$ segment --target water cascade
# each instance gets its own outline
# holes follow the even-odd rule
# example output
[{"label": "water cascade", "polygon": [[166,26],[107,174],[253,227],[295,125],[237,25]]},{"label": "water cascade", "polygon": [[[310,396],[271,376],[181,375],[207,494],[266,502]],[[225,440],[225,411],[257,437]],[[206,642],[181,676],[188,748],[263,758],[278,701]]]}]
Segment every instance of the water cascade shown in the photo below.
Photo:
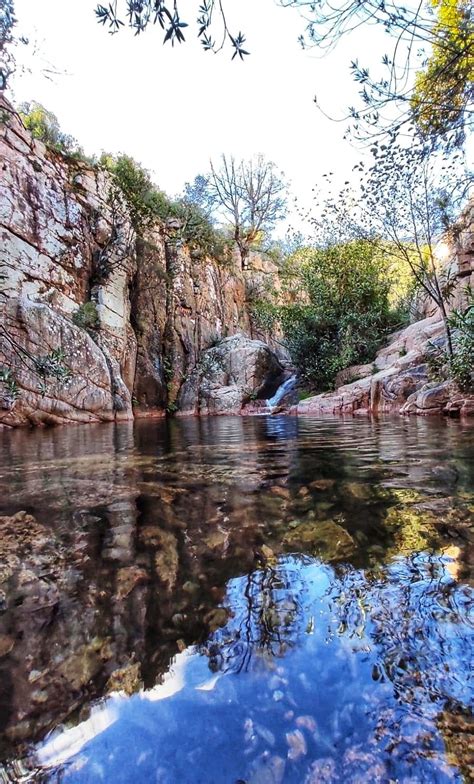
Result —
[{"label": "water cascade", "polygon": [[296,374],[290,377],[280,385],[275,393],[271,398],[267,399],[267,406],[272,409],[277,406],[280,402],[294,387],[296,383],[297,379]]}]

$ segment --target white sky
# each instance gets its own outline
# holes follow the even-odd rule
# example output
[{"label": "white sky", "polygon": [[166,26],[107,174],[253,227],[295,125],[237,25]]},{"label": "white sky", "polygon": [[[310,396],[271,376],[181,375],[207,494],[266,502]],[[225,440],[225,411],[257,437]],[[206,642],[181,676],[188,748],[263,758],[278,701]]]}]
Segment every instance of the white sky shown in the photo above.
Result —
[{"label": "white sky", "polygon": [[[229,50],[216,55],[204,52],[194,38],[192,3],[186,44],[176,47],[162,46],[163,33],[157,25],[137,38],[127,29],[112,37],[94,19],[95,0],[16,0],[17,31],[28,36],[31,45],[17,48],[17,59],[31,71],[20,69],[12,84],[15,102],[36,99],[56,114],[64,131],[73,135],[88,153],[104,151],[129,153],[150,170],[157,184],[171,195],[180,192],[185,182],[208,170],[209,157],[215,159],[223,152],[246,158],[260,152],[275,162],[291,182],[292,193],[307,204],[312,186],[320,186],[322,173],[334,170],[340,180],[350,179],[352,167],[361,155],[342,139],[346,123],[336,123],[324,117],[313,102],[315,93],[328,114],[342,117],[348,104],[355,104],[357,90],[349,74],[349,61],[357,56],[364,65],[368,58],[380,63],[380,35],[370,27],[325,59],[301,50],[296,40],[305,24],[296,10],[281,8],[272,0],[225,0],[230,29],[244,31],[251,57],[231,62]],[[49,80],[41,73],[49,64],[63,73]]]}]

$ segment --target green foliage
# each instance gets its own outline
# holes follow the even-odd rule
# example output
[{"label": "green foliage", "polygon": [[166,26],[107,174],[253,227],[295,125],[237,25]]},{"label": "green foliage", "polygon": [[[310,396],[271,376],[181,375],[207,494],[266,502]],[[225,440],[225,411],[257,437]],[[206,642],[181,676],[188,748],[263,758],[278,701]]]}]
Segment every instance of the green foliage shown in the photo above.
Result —
[{"label": "green foliage", "polygon": [[20,392],[15,376],[9,368],[0,368],[0,383],[4,384],[8,399],[13,403],[19,396]]},{"label": "green foliage", "polygon": [[45,379],[49,377],[62,381],[67,380],[70,376],[70,371],[64,363],[65,359],[65,355],[63,349],[58,348],[53,350],[46,355],[32,358],[35,370],[39,376]]},{"label": "green foliage", "polygon": [[298,393],[298,401],[300,402],[307,399],[311,397],[313,393],[308,390],[300,390]]},{"label": "green foliage", "polygon": [[170,382],[173,377],[173,360],[168,356],[164,356],[162,362],[163,372],[164,378],[166,382]]},{"label": "green foliage", "polygon": [[96,330],[99,326],[99,316],[96,303],[93,301],[89,301],[80,305],[77,311],[72,314],[72,321],[77,326],[87,330]]},{"label": "green foliage", "polygon": [[450,359],[451,371],[452,376],[462,391],[474,392],[474,298],[471,290],[469,304],[465,311],[454,310],[450,318],[451,327],[455,330],[454,334],[453,343],[454,353]]},{"label": "green foliage", "polygon": [[289,350],[302,378],[322,390],[331,388],[337,373],[351,364],[364,363],[370,360],[384,338],[399,322],[400,314],[391,308],[389,299],[390,283],[387,261],[372,244],[362,241],[355,241],[344,244],[329,246],[323,249],[307,248],[297,252],[289,261],[291,288],[294,289],[296,281],[302,295],[299,301],[279,308],[279,316]]},{"label": "green foliage", "polygon": [[260,329],[264,332],[270,332],[278,321],[280,314],[280,308],[267,299],[258,299],[250,304],[250,311],[252,320],[256,327]]},{"label": "green foliage", "polygon": [[425,66],[416,76],[415,86],[411,99],[411,108],[418,127],[424,136],[435,137],[454,131],[459,139],[463,140],[474,92],[474,34],[472,22],[472,5],[465,0],[431,0],[431,5],[437,10],[437,19],[433,29],[434,42],[431,54]]},{"label": "green foliage", "polygon": [[[185,42],[185,31],[189,24],[179,15],[184,4],[189,14],[189,4],[176,0],[115,0],[104,5],[98,4],[95,10],[97,21],[108,29],[111,34],[116,34],[126,25],[133,29],[136,35],[146,30],[149,25],[158,24],[165,33],[163,43],[170,42],[172,46]],[[245,38],[242,32],[231,33],[228,27],[222,0],[198,0],[195,4],[197,35],[205,51],[218,52],[226,45],[232,50],[232,60],[237,57],[241,60],[250,53],[244,48]],[[217,40],[213,40],[211,32],[213,25],[217,30]]]},{"label": "green foliage", "polygon": [[452,331],[452,343],[453,353],[451,354],[444,348],[432,343],[430,350],[426,356],[426,360],[431,378],[436,381],[453,380],[463,392],[474,392],[474,299],[472,291],[468,288],[468,305],[464,311],[454,310],[449,317],[449,324]]},{"label": "green foliage", "polygon": [[164,223],[168,239],[179,245],[186,244],[194,253],[195,257],[209,255],[225,257],[225,242],[223,236],[215,229],[202,208],[184,198],[173,200],[153,184],[148,172],[130,156],[120,154],[117,158],[103,153],[99,163],[114,175],[115,181],[126,202],[134,228],[140,236],[159,220]]},{"label": "green foliage", "polygon": [[61,129],[56,115],[48,110],[41,104],[35,101],[21,104],[19,108],[19,114],[27,130],[32,134],[33,138],[37,139],[45,144],[50,148],[67,156],[77,160],[81,160],[91,165],[95,165],[95,160],[86,156],[76,140],[70,135],[64,133]]}]

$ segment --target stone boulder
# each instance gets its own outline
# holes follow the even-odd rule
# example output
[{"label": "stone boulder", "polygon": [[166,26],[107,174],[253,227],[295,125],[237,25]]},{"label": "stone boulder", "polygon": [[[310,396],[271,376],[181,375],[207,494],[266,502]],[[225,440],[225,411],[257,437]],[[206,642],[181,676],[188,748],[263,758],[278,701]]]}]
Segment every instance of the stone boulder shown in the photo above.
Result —
[{"label": "stone boulder", "polygon": [[199,414],[239,414],[249,401],[266,399],[274,393],[284,378],[285,371],[275,353],[261,340],[253,340],[240,334],[222,340],[216,345],[203,353],[197,366],[182,386],[179,395],[179,411],[180,415]]},{"label": "stone boulder", "polygon": [[[113,364],[85,330],[78,327],[44,303],[34,303],[27,299],[11,299],[0,308],[0,314],[7,331],[0,333],[0,364],[9,368],[14,384],[9,385],[8,380],[0,383],[0,423],[11,426],[25,425],[58,424],[69,422],[109,421],[121,416],[127,418],[131,416],[131,398],[118,373],[114,373]],[[35,362],[59,349],[62,353],[61,367],[64,371],[64,377],[40,376]],[[35,350],[34,358],[30,352],[33,346]],[[14,341],[15,350],[11,349]]]},{"label": "stone boulder", "polygon": [[444,414],[451,416],[472,416],[474,412],[474,396],[461,392],[450,380],[439,383],[435,382],[426,383],[417,391],[410,395],[400,410],[401,414],[409,415],[413,414],[426,416]]}]

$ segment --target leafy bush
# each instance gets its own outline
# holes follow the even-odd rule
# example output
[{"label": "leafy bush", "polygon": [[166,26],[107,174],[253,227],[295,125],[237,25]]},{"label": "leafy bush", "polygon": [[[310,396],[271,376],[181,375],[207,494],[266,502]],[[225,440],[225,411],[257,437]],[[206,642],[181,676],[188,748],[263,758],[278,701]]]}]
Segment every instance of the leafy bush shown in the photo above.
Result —
[{"label": "leafy bush", "polygon": [[59,122],[55,114],[46,109],[43,105],[35,101],[22,103],[19,108],[19,114],[27,130],[29,130],[33,137],[41,141],[49,147],[69,157],[77,160],[81,160],[90,165],[95,165],[96,160],[85,155],[83,150],[78,144],[74,137],[63,132],[60,127]]},{"label": "leafy bush", "polygon": [[81,304],[77,311],[73,312],[72,319],[73,323],[77,326],[87,330],[94,330],[98,328],[99,324],[99,316],[96,303],[93,301],[88,301],[88,302]]},{"label": "leafy bush", "polygon": [[250,311],[252,320],[256,327],[265,332],[270,332],[278,321],[280,314],[280,308],[270,301],[265,299],[257,299],[250,303]]},{"label": "leafy bush", "polygon": [[289,284],[293,295],[296,286],[300,295],[297,301],[279,308],[279,316],[289,350],[302,378],[320,390],[326,390],[333,386],[336,374],[349,365],[370,361],[386,335],[400,324],[401,314],[390,305],[390,278],[386,259],[373,244],[361,240],[348,243],[329,246],[323,249],[308,248],[298,251],[288,260]]},{"label": "leafy bush", "polygon": [[446,349],[433,345],[426,358],[430,373],[432,378],[440,381],[452,379],[463,392],[474,392],[474,296],[468,289],[468,305],[464,311],[454,310],[449,318],[449,324],[452,330],[453,353],[451,357]]},{"label": "leafy bush", "polygon": [[17,381],[13,373],[9,368],[1,367],[0,370],[0,383],[4,384],[7,398],[11,405],[19,396],[20,392]]}]

